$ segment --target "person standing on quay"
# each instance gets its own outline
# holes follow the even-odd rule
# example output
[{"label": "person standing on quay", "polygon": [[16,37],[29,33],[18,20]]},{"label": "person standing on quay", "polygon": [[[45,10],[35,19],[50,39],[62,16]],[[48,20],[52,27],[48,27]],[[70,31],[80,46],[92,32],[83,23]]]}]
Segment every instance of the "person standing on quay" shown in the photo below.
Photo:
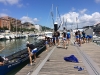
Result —
[{"label": "person standing on quay", "polygon": [[64,29],[63,34],[63,38],[64,48],[68,48],[66,46],[67,37],[66,36],[66,28],[64,26],[63,31]]}]

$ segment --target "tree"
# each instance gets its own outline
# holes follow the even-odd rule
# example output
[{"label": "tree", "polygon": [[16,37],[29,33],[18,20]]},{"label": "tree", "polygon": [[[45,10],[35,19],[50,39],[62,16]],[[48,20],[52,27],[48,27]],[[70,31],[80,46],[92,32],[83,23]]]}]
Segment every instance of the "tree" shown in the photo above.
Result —
[{"label": "tree", "polygon": [[11,28],[10,31],[14,31],[14,26],[11,24],[13,23],[10,24]]},{"label": "tree", "polygon": [[8,28],[7,27],[3,27],[3,30],[8,30]]}]

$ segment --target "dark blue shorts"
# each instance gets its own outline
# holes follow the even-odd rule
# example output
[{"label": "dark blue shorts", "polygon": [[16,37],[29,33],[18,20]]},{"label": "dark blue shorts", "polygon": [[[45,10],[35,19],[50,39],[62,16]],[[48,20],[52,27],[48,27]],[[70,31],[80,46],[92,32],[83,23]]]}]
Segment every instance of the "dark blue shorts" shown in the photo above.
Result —
[{"label": "dark blue shorts", "polygon": [[71,36],[67,36],[67,39],[71,38],[69,37]]},{"label": "dark blue shorts", "polygon": [[38,49],[36,48],[35,47],[32,51],[33,55],[35,53],[37,53]]},{"label": "dark blue shorts", "polygon": [[78,34],[76,37],[77,38],[79,38]]},{"label": "dark blue shorts", "polygon": [[63,38],[63,40],[66,40],[66,38]]},{"label": "dark blue shorts", "polygon": [[45,41],[46,46],[48,43],[48,41]]},{"label": "dark blue shorts", "polygon": [[89,36],[90,40],[92,37],[93,36]]}]

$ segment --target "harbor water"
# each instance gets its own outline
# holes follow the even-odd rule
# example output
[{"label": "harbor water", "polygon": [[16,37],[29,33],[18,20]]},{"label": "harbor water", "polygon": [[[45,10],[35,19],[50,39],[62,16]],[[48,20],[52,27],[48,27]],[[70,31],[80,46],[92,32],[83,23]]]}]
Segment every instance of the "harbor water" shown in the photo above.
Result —
[{"label": "harbor water", "polygon": [[12,54],[18,51],[22,50],[26,48],[26,42],[29,41],[31,42],[29,43],[33,43],[37,40],[34,40],[35,37],[27,37],[29,38],[18,39],[6,40],[0,41],[0,56],[7,56]]}]

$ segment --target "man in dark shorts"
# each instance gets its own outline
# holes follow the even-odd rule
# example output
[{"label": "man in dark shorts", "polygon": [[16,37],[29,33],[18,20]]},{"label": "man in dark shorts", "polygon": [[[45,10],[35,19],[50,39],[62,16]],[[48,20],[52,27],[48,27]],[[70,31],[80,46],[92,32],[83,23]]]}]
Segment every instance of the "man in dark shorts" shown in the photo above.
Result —
[{"label": "man in dark shorts", "polygon": [[34,45],[29,43],[29,41],[27,41],[27,45],[26,45],[29,53],[30,65],[32,65],[32,56],[34,56],[34,62],[36,62],[36,54],[38,50],[37,51],[37,47],[36,49]]},{"label": "man in dark shorts", "polygon": [[83,43],[85,43],[85,39],[86,35],[84,31],[83,30],[82,35]]},{"label": "man in dark shorts", "polygon": [[68,48],[66,46],[67,41],[66,43],[67,39],[66,34],[67,32],[65,26],[63,29],[63,40],[64,48]]},{"label": "man in dark shorts", "polygon": [[58,46],[60,46],[60,39],[59,41],[60,37],[60,32],[58,30],[56,33],[56,41]]}]

